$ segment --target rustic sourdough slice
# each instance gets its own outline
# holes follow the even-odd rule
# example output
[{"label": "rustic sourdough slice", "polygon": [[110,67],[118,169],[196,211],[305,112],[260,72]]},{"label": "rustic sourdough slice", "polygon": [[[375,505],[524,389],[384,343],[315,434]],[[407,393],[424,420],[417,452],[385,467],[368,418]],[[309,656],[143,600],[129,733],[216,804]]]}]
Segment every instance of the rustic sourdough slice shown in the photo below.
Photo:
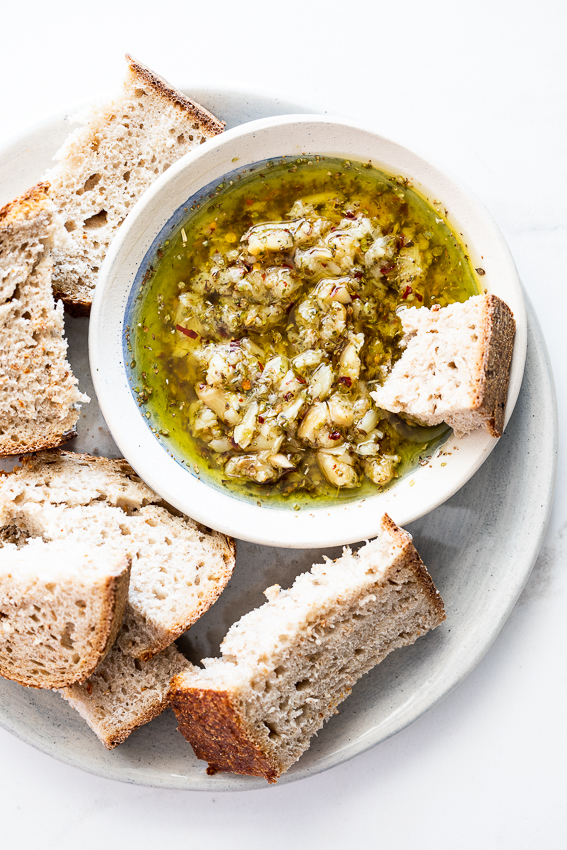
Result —
[{"label": "rustic sourdough slice", "polygon": [[370,393],[378,407],[392,412],[405,414],[427,425],[437,425],[444,421],[452,427],[458,438],[482,425],[494,438],[502,435],[515,329],[515,323],[512,312],[502,300],[493,295],[479,295],[443,308],[411,308],[400,312],[404,334],[402,345],[405,350],[381,387]]},{"label": "rustic sourdough slice", "polygon": [[208,772],[226,771],[261,776],[273,783],[309,747],[310,740],[351,691],[351,686],[395,648],[409,644],[444,620],[443,603],[409,536],[384,515],[378,537],[353,554],[346,548],[342,558],[314,566],[310,572],[299,576],[289,591],[281,591],[277,585],[265,591],[269,601],[232,626],[221,645],[222,658],[204,660],[205,670],[191,666],[172,681],[172,705],[178,718],[180,731],[192,745],[197,757],[209,761]]},{"label": "rustic sourdough slice", "polygon": [[52,197],[63,215],[69,236],[68,244],[55,252],[54,289],[56,296],[62,298],[68,310],[76,315],[88,315],[99,270],[110,243],[131,208],[153,181],[182,156],[223,131],[225,125],[210,113],[178,91],[143,65],[127,55],[128,70],[122,93],[113,100],[90,108],[76,118],[82,125],[72,133],[56,156],[59,162],[44,176],[52,185]]},{"label": "rustic sourdough slice", "polygon": [[108,545],[92,549],[83,545],[66,541],[46,543],[38,539],[21,548],[7,542],[0,550],[0,675],[24,685],[40,688],[59,688],[83,681],[90,676],[112,646],[121,624],[128,592],[130,566],[128,558]]},{"label": "rustic sourdough slice", "polygon": [[135,729],[151,720],[162,712],[169,705],[169,690],[172,677],[181,672],[188,662],[174,644],[149,660],[143,661],[125,655],[115,645],[95,672],[85,683],[73,685],[61,690],[62,695],[79,713],[107,748],[111,749],[123,742]]},{"label": "rustic sourdough slice", "polygon": [[117,641],[123,652],[138,658],[149,658],[167,646],[193,623],[215,602],[231,576],[235,558],[234,542],[223,535],[205,529],[167,505],[139,479],[127,462],[52,450],[23,459],[22,466],[0,479],[0,537],[23,546],[30,538],[41,537],[45,540],[76,539],[94,546],[109,542],[132,558],[130,587],[124,622]]},{"label": "rustic sourdough slice", "polygon": [[0,457],[56,446],[76,435],[74,427],[79,415],[79,402],[89,400],[77,390],[77,382],[66,359],[67,344],[63,337],[63,313],[61,305],[55,306],[52,291],[52,246],[66,238],[65,231],[58,222],[54,206],[48,195],[48,184],[39,184],[0,210]]}]

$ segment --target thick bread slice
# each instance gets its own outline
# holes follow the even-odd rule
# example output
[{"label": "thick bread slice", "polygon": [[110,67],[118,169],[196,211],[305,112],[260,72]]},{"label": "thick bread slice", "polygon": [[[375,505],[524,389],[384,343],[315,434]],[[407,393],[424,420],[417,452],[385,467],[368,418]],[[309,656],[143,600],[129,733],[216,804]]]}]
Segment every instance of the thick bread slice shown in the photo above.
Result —
[{"label": "thick bread slice", "polygon": [[62,695],[79,713],[107,748],[111,749],[124,741],[135,729],[151,720],[162,712],[169,705],[169,690],[172,677],[181,672],[188,662],[174,644],[149,660],[141,661],[125,655],[115,646],[95,672],[85,683],[71,686],[62,690]]},{"label": "thick bread slice", "polygon": [[445,619],[443,603],[409,537],[384,514],[379,536],[353,555],[347,548],[342,558],[314,566],[310,572],[300,575],[288,592],[276,586],[265,591],[269,601],[232,626],[221,645],[222,658],[204,660],[205,670],[192,666],[172,681],[172,705],[179,721],[179,730],[190,742],[198,758],[209,761],[208,773],[223,771],[262,776],[272,783],[308,749],[310,740],[350,692],[353,684],[394,649],[411,643]]},{"label": "thick bread slice", "polygon": [[125,653],[138,658],[148,658],[162,650],[194,623],[217,599],[231,576],[235,559],[234,542],[223,535],[205,529],[167,505],[141,481],[126,461],[101,458],[67,452],[52,451],[24,458],[22,466],[0,480],[0,537],[25,545],[28,538],[41,537],[45,540],[76,539],[94,546],[109,542],[132,558],[130,589],[123,626],[117,638],[118,644]]},{"label": "thick bread slice", "polygon": [[75,315],[88,315],[98,273],[110,243],[127,214],[150,184],[178,159],[224,129],[225,124],[127,54],[128,70],[122,93],[112,101],[91,108],[75,119],[82,124],[67,140],[56,157],[60,162],[44,176],[52,185],[52,197],[63,215],[69,235],[68,245],[55,252],[54,290],[56,297],[63,299],[68,310]]},{"label": "thick bread slice", "polygon": [[76,435],[74,428],[79,415],[79,402],[89,400],[77,390],[77,382],[66,359],[67,344],[63,337],[63,314],[61,305],[55,306],[52,291],[52,245],[65,240],[66,235],[55,214],[55,208],[48,195],[49,184],[39,184],[0,210],[0,457],[57,446]]},{"label": "thick bread slice", "polygon": [[502,435],[515,331],[515,323],[511,309],[495,295],[479,295],[443,308],[410,308],[400,313],[404,334],[402,345],[405,350],[382,386],[370,393],[378,407],[396,413],[403,413],[427,425],[437,425],[444,421],[453,428],[458,438],[482,425],[494,438]]},{"label": "thick bread slice", "polygon": [[87,679],[102,660],[114,642],[121,624],[128,592],[130,562],[124,554],[107,545],[94,549],[67,541],[45,543],[39,539],[19,548],[13,543],[5,543],[0,550],[0,675],[24,685],[39,688],[60,688]]}]

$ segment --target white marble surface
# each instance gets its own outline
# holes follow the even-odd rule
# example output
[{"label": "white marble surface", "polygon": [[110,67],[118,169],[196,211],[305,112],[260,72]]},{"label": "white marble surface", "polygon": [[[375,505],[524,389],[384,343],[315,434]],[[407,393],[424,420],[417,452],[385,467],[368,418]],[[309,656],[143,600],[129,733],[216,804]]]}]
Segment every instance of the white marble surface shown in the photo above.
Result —
[{"label": "white marble surface", "polygon": [[[319,103],[329,112],[369,119],[382,131],[432,156],[467,182],[491,210],[508,241],[543,328],[554,367],[561,423],[567,395],[564,322],[559,308],[566,274],[561,261],[567,238],[566,98],[566,8],[559,0],[450,2],[407,0],[404,4],[319,2],[276,4],[219,0],[197,12],[194,4],[169,0],[158,3],[101,0],[93,7],[63,0],[27,2],[2,7],[0,66],[1,91],[0,144],[33,123],[110,90],[123,72],[122,53],[129,51],[176,83],[254,86]],[[567,599],[565,457],[560,457],[555,505],[541,555],[523,595],[493,647],[469,678],[439,706],[411,727],[353,761],[301,783],[232,795],[151,790],[102,780],[56,762],[0,729],[0,805],[3,846],[57,848],[112,846],[154,847],[173,842],[229,844],[235,848],[365,845],[390,848],[560,848],[567,844],[567,819],[563,811],[567,759],[565,709],[567,682],[564,659],[563,620]]]}]

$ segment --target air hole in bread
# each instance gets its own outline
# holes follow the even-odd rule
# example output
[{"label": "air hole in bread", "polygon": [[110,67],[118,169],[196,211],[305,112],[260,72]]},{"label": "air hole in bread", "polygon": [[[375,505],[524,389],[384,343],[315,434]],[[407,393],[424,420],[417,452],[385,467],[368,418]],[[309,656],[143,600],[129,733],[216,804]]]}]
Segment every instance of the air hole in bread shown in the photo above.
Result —
[{"label": "air hole in bread", "polygon": [[81,609],[85,609],[86,607],[86,602],[83,600],[80,599],[75,601],[75,605],[79,608]]},{"label": "air hole in bread", "polygon": [[107,221],[107,211],[103,209],[98,213],[90,217],[85,220],[83,225],[85,229],[95,229],[100,227],[106,225]]},{"label": "air hole in bread", "polygon": [[458,368],[457,367],[454,361],[452,361],[448,363],[448,367],[454,369]]},{"label": "air hole in bread", "polygon": [[27,311],[22,314],[22,318],[29,321],[30,319],[31,321],[31,315],[29,311]]},{"label": "air hole in bread", "polygon": [[142,89],[135,89],[134,92],[134,94],[136,98],[140,98],[146,96],[146,92]]},{"label": "air hole in bread", "polygon": [[61,635],[60,642],[63,647],[68,649],[72,649],[74,645],[74,640],[70,637],[75,628],[73,623],[68,622],[65,624],[65,628],[63,634]]},{"label": "air hole in bread", "polygon": [[139,659],[135,659],[134,662],[135,667],[138,671],[142,671],[143,668],[142,663]]},{"label": "air hole in bread", "polygon": [[194,136],[193,135],[189,135],[188,137],[189,141],[193,141],[194,140]]},{"label": "air hole in bread", "polygon": [[272,740],[277,740],[280,736],[275,724],[266,722],[264,724],[268,730],[268,737]]},{"label": "air hole in bread", "polygon": [[471,340],[476,342],[478,340],[478,336],[475,334],[474,333],[471,337]]},{"label": "air hole in bread", "polygon": [[185,138],[183,134],[180,134],[177,138],[177,142],[178,144],[182,144],[185,142]]},{"label": "air hole in bread", "polygon": [[124,171],[123,178],[126,183],[129,181],[131,175],[131,171],[129,170],[125,172]]},{"label": "air hole in bread", "polygon": [[310,686],[310,681],[309,679],[305,679],[297,682],[295,686],[297,691],[303,691],[309,688]]},{"label": "air hole in bread", "polygon": [[37,623],[41,621],[40,620],[36,613],[30,616],[30,618],[31,620]]},{"label": "air hole in bread", "polygon": [[83,187],[83,191],[90,191],[100,182],[101,178],[101,173],[94,173],[87,179]]}]

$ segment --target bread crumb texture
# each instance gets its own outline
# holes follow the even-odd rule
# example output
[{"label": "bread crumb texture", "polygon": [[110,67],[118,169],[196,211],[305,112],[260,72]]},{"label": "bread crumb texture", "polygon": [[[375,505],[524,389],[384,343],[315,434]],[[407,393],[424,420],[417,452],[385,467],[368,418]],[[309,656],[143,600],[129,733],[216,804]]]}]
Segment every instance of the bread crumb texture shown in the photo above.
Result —
[{"label": "bread crumb texture", "polygon": [[38,537],[47,542],[65,540],[91,547],[93,552],[106,545],[111,545],[131,560],[131,577],[124,619],[117,641],[122,653],[146,660],[172,643],[215,602],[231,576],[235,560],[235,542],[221,534],[207,530],[165,503],[145,485],[126,462],[61,451],[48,451],[24,458],[22,465],[0,479],[0,540],[22,548]]},{"label": "bread crumb texture", "polygon": [[288,591],[270,587],[268,603],[246,615],[229,630],[221,646],[222,658],[204,659],[204,670],[192,665],[172,681],[172,702],[182,734],[190,741],[197,756],[208,761],[210,773],[225,771],[262,776],[272,783],[299,758],[308,747],[312,737],[336,711],[337,706],[348,696],[355,682],[394,649],[414,642],[418,637],[441,623],[445,617],[443,603],[408,535],[384,515],[379,536],[354,554],[347,548],[338,561],[314,565],[310,572],[300,575]]},{"label": "bread crumb texture", "polygon": [[185,659],[173,644],[146,662],[126,655],[115,645],[106,658],[91,677],[84,683],[71,686],[62,690],[62,695],[79,713],[107,748],[111,749],[120,744],[137,728],[160,714],[169,705],[169,692],[171,679],[188,665]]},{"label": "bread crumb texture", "polygon": [[81,402],[87,402],[89,398],[78,391],[77,382],[66,359],[67,344],[63,336],[63,306],[55,303],[52,291],[53,249],[65,242],[66,235],[50,198],[48,184],[39,184],[0,210],[0,457],[57,446],[74,436]]},{"label": "bread crumb texture", "polygon": [[54,286],[56,295],[63,299],[68,309],[76,315],[88,315],[98,273],[111,241],[130,210],[146,189],[178,159],[224,129],[223,123],[133,58],[127,55],[128,69],[122,93],[113,100],[92,107],[74,118],[80,125],[68,138],[56,156],[58,163],[44,176],[51,184],[52,199],[62,213],[69,240],[54,252]]},{"label": "bread crumb texture", "polygon": [[378,408],[407,415],[426,425],[434,426],[444,422],[453,428],[456,436],[460,437],[481,426],[493,437],[502,435],[515,331],[515,323],[512,312],[502,300],[493,295],[479,295],[440,309],[410,308],[400,312],[404,335],[401,344],[405,351],[393,367],[383,386],[370,393]]},{"label": "bread crumb texture", "polygon": [[94,552],[80,543],[68,541],[45,542],[39,538],[30,540],[24,547],[5,538],[0,553],[0,675],[31,687],[58,688],[85,680],[93,672],[110,648],[121,624],[128,590],[129,574],[129,560],[123,553],[107,545]]}]

